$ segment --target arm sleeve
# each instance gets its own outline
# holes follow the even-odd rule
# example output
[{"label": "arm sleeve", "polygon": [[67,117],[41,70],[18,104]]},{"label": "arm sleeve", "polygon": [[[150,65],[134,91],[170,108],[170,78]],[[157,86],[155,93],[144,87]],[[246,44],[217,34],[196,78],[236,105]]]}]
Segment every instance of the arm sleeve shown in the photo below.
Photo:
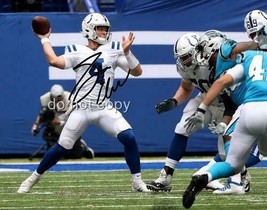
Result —
[{"label": "arm sleeve", "polygon": [[229,74],[233,77],[234,81],[234,84],[236,84],[244,80],[244,68],[242,64],[237,64],[237,65],[227,71],[227,74]]}]

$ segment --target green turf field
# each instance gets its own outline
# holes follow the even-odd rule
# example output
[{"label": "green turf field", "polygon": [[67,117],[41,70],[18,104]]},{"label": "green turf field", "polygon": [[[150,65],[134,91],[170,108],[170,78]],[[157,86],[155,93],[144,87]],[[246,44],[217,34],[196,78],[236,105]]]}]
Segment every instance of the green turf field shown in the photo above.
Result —
[{"label": "green turf field", "polygon": [[[147,210],[163,210],[184,209],[181,203],[181,198],[184,190],[188,183],[193,172],[192,170],[176,170],[173,181],[173,189],[171,192],[157,193],[139,193],[131,192],[131,178],[128,171],[88,172],[47,172],[36,186],[32,190],[30,194],[17,194],[16,191],[22,181],[31,174],[26,172],[12,173],[0,173],[0,209],[10,209],[14,210],[23,209],[100,209],[118,209],[122,210],[126,209]],[[252,183],[251,191],[244,195],[215,196],[209,191],[203,191],[198,197],[191,209],[215,210],[224,209],[231,210],[250,209],[267,209],[267,173],[266,169],[249,169],[252,176]],[[143,172],[143,179],[147,182],[156,178],[159,172],[158,170],[147,170]]]}]

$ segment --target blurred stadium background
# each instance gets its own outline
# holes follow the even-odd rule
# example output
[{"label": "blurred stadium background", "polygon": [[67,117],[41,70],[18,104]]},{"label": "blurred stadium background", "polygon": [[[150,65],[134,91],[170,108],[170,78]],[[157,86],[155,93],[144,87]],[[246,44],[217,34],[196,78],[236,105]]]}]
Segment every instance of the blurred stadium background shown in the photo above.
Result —
[{"label": "blurred stadium background", "polygon": [[[45,143],[40,135],[36,138],[31,136],[30,129],[40,109],[39,96],[48,91],[51,86],[56,83],[63,85],[65,89],[71,91],[75,84],[72,71],[58,72],[54,69],[49,67],[43,55],[41,44],[31,31],[31,21],[34,16],[39,15],[47,17],[50,21],[52,26],[51,42],[58,54],[64,52],[64,47],[69,44],[86,43],[80,32],[82,19],[90,12],[102,12],[111,20],[113,39],[120,41],[122,35],[127,35],[129,31],[133,31],[136,37],[132,50],[143,65],[144,75],[138,79],[130,78],[124,86],[116,91],[113,95],[112,102],[119,101],[130,102],[130,110],[124,114],[132,126],[136,135],[140,150],[142,155],[164,155],[167,151],[176,124],[181,116],[184,105],[179,106],[171,112],[161,115],[155,114],[154,105],[166,98],[172,97],[180,83],[180,78],[175,69],[175,61],[173,57],[173,44],[180,35],[186,32],[193,31],[199,33],[211,29],[221,30],[229,37],[241,41],[249,40],[244,33],[243,20],[248,11],[255,9],[267,10],[267,1],[257,0],[246,1],[242,0],[231,1],[227,0],[171,0],[167,1],[163,0],[0,0],[0,7],[0,49],[1,67],[0,92],[1,96],[0,111],[0,157],[26,157]],[[123,154],[123,149],[119,142],[105,134],[99,129],[92,126],[88,128],[83,136],[86,141],[95,151],[97,156]],[[206,129],[194,134],[190,140],[187,151],[187,155],[213,154],[216,152],[216,136],[211,134]],[[124,74],[117,70],[116,81],[125,79]]]}]

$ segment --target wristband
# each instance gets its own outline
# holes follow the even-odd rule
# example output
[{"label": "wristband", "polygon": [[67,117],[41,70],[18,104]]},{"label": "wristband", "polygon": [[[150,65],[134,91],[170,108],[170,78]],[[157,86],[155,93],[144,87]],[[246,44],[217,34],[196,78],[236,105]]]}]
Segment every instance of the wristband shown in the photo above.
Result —
[{"label": "wristband", "polygon": [[49,38],[46,37],[41,39],[41,43],[43,44],[47,42],[49,42],[50,44],[50,42]]},{"label": "wristband", "polygon": [[220,124],[225,130],[227,126],[226,123],[222,122],[220,122]]},{"label": "wristband", "polygon": [[134,69],[139,63],[138,59],[131,53],[131,50],[128,55],[125,56],[128,62],[130,69]]},{"label": "wristband", "polygon": [[202,109],[202,110],[206,111],[207,107],[204,103],[201,103],[198,108]]}]

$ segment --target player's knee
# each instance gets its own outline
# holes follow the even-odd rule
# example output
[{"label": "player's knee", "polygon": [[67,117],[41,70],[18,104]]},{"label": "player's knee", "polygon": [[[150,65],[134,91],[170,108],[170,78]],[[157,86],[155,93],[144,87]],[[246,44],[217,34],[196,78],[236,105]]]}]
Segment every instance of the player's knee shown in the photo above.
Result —
[{"label": "player's knee", "polygon": [[129,129],[124,131],[123,131],[117,135],[118,140],[125,146],[127,147],[128,146],[132,146],[136,144],[136,141],[135,136],[132,130],[133,129]]},{"label": "player's knee", "polygon": [[71,139],[60,139],[58,143],[60,145],[64,148],[68,150],[71,150],[73,147],[75,143],[75,141]]},{"label": "player's knee", "polygon": [[177,124],[175,129],[175,133],[183,136],[188,136],[188,135],[185,128],[184,127],[184,123],[181,123],[181,122]]},{"label": "player's knee", "polygon": [[58,143],[56,145],[55,143],[54,149],[57,150],[58,153],[65,154],[63,153],[67,152],[67,149],[63,147],[63,146]]}]

